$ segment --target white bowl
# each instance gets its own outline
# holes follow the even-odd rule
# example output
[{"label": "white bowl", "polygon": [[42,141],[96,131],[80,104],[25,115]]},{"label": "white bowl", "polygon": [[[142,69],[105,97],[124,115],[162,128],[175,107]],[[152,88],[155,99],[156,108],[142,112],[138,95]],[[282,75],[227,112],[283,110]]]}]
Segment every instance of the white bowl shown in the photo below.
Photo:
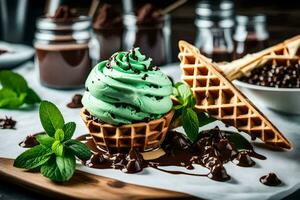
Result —
[{"label": "white bowl", "polygon": [[233,83],[255,104],[257,103],[264,106],[277,111],[292,114],[300,114],[300,89],[298,88],[280,88],[260,86],[255,85],[246,83],[238,80],[234,80]]}]

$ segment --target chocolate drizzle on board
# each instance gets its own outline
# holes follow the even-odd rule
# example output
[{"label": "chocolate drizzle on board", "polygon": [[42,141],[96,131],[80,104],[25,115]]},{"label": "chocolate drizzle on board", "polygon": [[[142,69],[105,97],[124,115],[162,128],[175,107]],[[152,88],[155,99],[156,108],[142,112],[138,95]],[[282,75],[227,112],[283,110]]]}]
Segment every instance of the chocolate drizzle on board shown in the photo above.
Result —
[{"label": "chocolate drizzle on board", "polygon": [[[217,181],[226,181],[230,179],[224,166],[224,164],[231,161],[239,166],[248,167],[255,165],[255,162],[250,158],[253,157],[259,159],[266,159],[265,157],[250,149],[242,151],[238,151],[232,143],[225,137],[225,133],[217,127],[207,131],[203,131],[199,134],[199,138],[193,143],[188,140],[185,135],[175,131],[169,131],[165,140],[162,146],[165,154],[157,158],[150,160],[144,160],[143,156],[133,148],[129,153],[124,153],[110,154],[102,150],[97,148],[91,136],[86,134],[76,139],[84,143],[90,148],[93,153],[92,157],[83,163],[89,167],[103,169],[110,169],[108,168],[118,169],[126,173],[136,173],[142,171],[144,168],[149,167],[171,174],[179,174],[195,176],[204,176]],[[195,173],[189,173],[179,170],[174,171],[161,168],[165,166],[172,166],[183,167],[189,170],[193,170],[195,165],[199,165],[208,169],[208,173],[199,174]]]}]

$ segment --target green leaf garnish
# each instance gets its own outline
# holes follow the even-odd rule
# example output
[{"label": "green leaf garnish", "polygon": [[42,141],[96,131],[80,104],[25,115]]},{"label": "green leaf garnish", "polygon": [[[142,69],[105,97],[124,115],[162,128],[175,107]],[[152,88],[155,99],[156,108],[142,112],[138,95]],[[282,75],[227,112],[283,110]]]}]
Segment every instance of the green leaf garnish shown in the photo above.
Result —
[{"label": "green leaf garnish", "polygon": [[43,101],[40,106],[39,112],[40,118],[41,123],[44,129],[49,136],[53,137],[57,129],[63,129],[64,124],[64,120],[62,115],[58,108],[52,103],[47,101]]},{"label": "green leaf garnish", "polygon": [[197,114],[192,108],[186,108],[183,110],[182,117],[183,123],[183,127],[189,139],[193,142],[197,139],[198,132],[199,128],[199,123],[198,119]]},{"label": "green leaf garnish", "polygon": [[42,175],[56,182],[65,182],[71,179],[75,171],[76,162],[75,161],[75,156],[71,154],[67,153],[66,154],[66,155],[62,157],[62,156],[53,157],[41,167],[41,171]]},{"label": "green leaf garnish", "polygon": [[5,70],[1,71],[0,72],[0,83],[2,87],[0,90],[0,108],[2,108],[15,109],[20,107],[24,104],[33,105],[33,104],[41,102],[41,100],[39,96],[30,88],[29,88],[27,83],[25,79],[20,75],[11,71]]},{"label": "green leaf garnish", "polygon": [[63,128],[64,133],[65,133],[64,137],[64,141],[69,140],[71,139],[74,133],[76,128],[76,124],[73,122],[69,122],[65,124]]},{"label": "green leaf garnish", "polygon": [[215,119],[211,118],[205,113],[198,113],[195,111],[196,99],[192,91],[188,85],[184,83],[180,82],[179,82],[174,85],[173,92],[173,94],[176,98],[179,103],[178,105],[174,105],[173,108],[175,111],[174,121],[176,121],[180,120],[185,131],[189,139],[193,142],[197,139],[199,128],[200,127],[215,121]]},{"label": "green leaf garnish", "polygon": [[45,147],[41,145],[38,145],[24,152],[15,159],[14,166],[16,167],[28,169],[33,169],[42,165],[50,159],[50,156],[52,153],[51,149]]},{"label": "green leaf garnish", "polygon": [[69,122],[65,124],[63,117],[57,107],[49,101],[42,101],[40,106],[39,113],[41,122],[47,134],[36,135],[37,140],[40,144],[24,152],[17,157],[14,163],[14,167],[29,169],[34,169],[38,168],[43,175],[56,182],[64,182],[70,180],[74,173],[76,165],[75,161],[75,157],[84,160],[89,159],[92,154],[85,144],[75,140],[71,139],[74,133],[76,126],[75,122]]},{"label": "green leaf garnish", "polygon": [[235,132],[231,132],[225,131],[224,130],[225,136],[236,148],[236,149],[241,150],[253,150],[253,147],[248,140],[241,135]]},{"label": "green leaf garnish", "polygon": [[84,144],[76,140],[67,140],[65,144],[68,149],[74,153],[72,154],[75,154],[79,159],[84,160],[88,160],[91,156],[92,155],[90,151],[88,150]]}]

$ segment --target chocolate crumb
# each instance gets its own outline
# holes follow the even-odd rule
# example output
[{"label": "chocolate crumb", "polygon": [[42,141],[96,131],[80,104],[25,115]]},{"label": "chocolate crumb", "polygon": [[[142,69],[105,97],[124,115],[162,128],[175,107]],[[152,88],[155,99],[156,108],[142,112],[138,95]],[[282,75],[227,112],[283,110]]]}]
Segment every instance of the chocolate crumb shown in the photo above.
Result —
[{"label": "chocolate crumb", "polygon": [[135,74],[140,74],[140,71],[136,69],[134,71]]},{"label": "chocolate crumb", "polygon": [[82,95],[80,94],[75,94],[73,97],[71,102],[67,104],[67,107],[70,108],[82,108],[83,106],[81,101],[82,99]]},{"label": "chocolate crumb", "polygon": [[0,128],[5,129],[15,129],[15,126],[17,122],[10,117],[5,116],[5,118],[0,118]]},{"label": "chocolate crumb", "polygon": [[146,79],[148,76],[148,74],[144,74],[142,78],[140,79],[145,80],[146,80]]}]

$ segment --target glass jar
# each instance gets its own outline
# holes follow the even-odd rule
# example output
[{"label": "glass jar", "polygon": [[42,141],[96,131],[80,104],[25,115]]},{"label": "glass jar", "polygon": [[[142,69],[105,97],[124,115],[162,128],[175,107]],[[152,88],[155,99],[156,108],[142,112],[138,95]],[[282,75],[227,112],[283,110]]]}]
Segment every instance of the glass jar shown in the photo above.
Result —
[{"label": "glass jar", "polygon": [[232,20],[221,20],[216,26],[215,22],[208,20],[196,19],[196,25],[198,29],[196,36],[195,45],[200,51],[204,55],[210,58],[215,62],[231,61],[233,57],[234,44],[232,38],[232,28],[234,24]]},{"label": "glass jar", "polygon": [[233,43],[232,35],[234,23],[234,6],[233,2],[228,0],[224,0],[212,1],[202,0],[197,4],[196,9],[196,13],[197,17],[195,23],[197,30],[195,42],[195,46],[199,48],[200,52],[204,55],[210,58],[215,62],[231,61],[233,57],[234,44]]},{"label": "glass jar", "polygon": [[152,64],[159,66],[164,65],[171,62],[171,44],[170,46],[171,27],[170,16],[168,15],[162,16],[158,22],[154,24],[137,24],[137,19],[135,15],[130,14],[126,14],[123,18],[124,25],[123,44],[123,50],[129,50],[134,47],[140,47],[141,52],[146,55],[153,59]]},{"label": "glass jar", "polygon": [[263,15],[248,16],[244,16],[238,15],[236,18],[236,27],[235,32],[233,37],[235,45],[235,49],[234,58],[237,59],[242,57],[250,53],[254,53],[264,49],[268,46],[269,34],[266,27],[266,17]]},{"label": "glass jar", "polygon": [[93,43],[92,41],[93,47],[93,58],[98,62],[109,59],[114,53],[122,50],[122,44],[123,28],[121,27],[114,27],[110,28],[92,29],[94,30]]},{"label": "glass jar", "polygon": [[91,69],[91,61],[89,53],[89,43],[91,36],[91,17],[81,16],[77,18],[65,19],[58,19],[42,17],[36,22],[37,30],[35,36],[34,46],[36,50],[35,62],[39,70],[39,76],[42,85],[53,88],[64,89],[70,89],[83,87],[86,79]]}]

